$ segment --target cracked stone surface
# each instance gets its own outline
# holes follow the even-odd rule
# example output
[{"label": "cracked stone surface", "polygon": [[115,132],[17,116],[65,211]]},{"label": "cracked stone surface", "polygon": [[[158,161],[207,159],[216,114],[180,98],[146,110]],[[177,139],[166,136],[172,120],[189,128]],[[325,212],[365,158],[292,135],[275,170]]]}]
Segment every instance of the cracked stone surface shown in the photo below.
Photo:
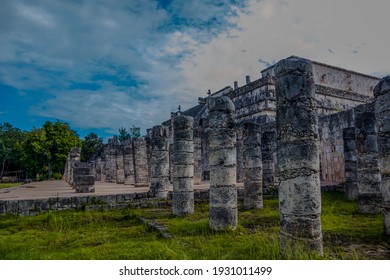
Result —
[{"label": "cracked stone surface", "polygon": [[263,209],[263,169],[261,147],[261,134],[260,125],[255,123],[243,123],[243,146],[244,168],[244,209]]},{"label": "cracked stone surface", "polygon": [[174,127],[173,138],[175,148],[173,151],[173,186],[172,209],[173,214],[179,216],[184,216],[194,212],[194,190],[193,186],[194,176],[194,155],[193,132],[193,117],[181,115],[174,117],[173,122]]},{"label": "cracked stone surface", "polygon": [[375,112],[378,130],[378,153],[381,176],[381,190],[383,207],[382,209],[384,221],[385,234],[390,235],[390,75],[381,80],[374,90],[375,102]]},{"label": "cracked stone surface", "polygon": [[281,61],[275,65],[277,100],[277,114],[276,118],[277,138],[277,164],[279,180],[280,234],[281,251],[286,252],[291,250],[293,254],[297,245],[306,247],[321,254],[323,253],[322,234],[320,215],[321,215],[321,197],[319,171],[319,145],[318,124],[312,66],[310,61],[298,58],[290,58]]},{"label": "cracked stone surface", "polygon": [[220,230],[228,228],[235,229],[237,225],[237,200],[236,177],[236,142],[235,119],[235,108],[233,103],[227,96],[210,98],[209,103],[209,122],[210,128],[209,141],[210,189],[210,218],[209,223],[211,228],[215,230]]}]

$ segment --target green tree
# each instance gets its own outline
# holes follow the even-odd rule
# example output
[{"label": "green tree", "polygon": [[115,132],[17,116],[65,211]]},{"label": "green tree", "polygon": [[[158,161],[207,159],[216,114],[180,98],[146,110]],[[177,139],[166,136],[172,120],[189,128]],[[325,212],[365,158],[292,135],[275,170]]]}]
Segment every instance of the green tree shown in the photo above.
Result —
[{"label": "green tree", "polygon": [[96,133],[92,132],[87,135],[84,138],[82,142],[81,159],[81,161],[86,162],[90,161],[93,158],[94,154],[95,154],[101,150],[103,146],[103,139],[99,137]]},{"label": "green tree", "polygon": [[28,132],[27,132],[21,146],[22,154],[21,158],[24,166],[27,172],[28,177],[35,176],[38,172],[38,174],[42,174],[43,172],[47,171],[47,157],[48,151],[46,143],[46,134],[43,128],[35,128]]},{"label": "green tree", "polygon": [[71,147],[81,147],[82,142],[75,131],[65,122],[57,121],[54,123],[48,121],[39,129],[33,129],[32,131],[28,132],[22,146],[23,155],[22,159],[30,175],[37,173],[47,173],[47,177],[51,178],[53,172],[59,173],[63,173],[67,156],[69,154]]},{"label": "green tree", "polygon": [[6,122],[4,123],[0,123],[0,177],[3,176],[4,172],[11,170],[21,170],[20,153],[20,145],[22,141],[24,134],[20,129],[13,127],[10,123]]},{"label": "green tree", "polygon": [[131,138],[139,138],[141,137],[140,128],[141,127],[135,127],[134,125],[130,128],[129,129],[129,133]]},{"label": "green tree", "polygon": [[131,139],[131,135],[130,134],[126,129],[127,128],[121,127],[119,130],[119,134],[118,139],[120,143],[122,143],[126,141],[126,140],[130,140]]}]

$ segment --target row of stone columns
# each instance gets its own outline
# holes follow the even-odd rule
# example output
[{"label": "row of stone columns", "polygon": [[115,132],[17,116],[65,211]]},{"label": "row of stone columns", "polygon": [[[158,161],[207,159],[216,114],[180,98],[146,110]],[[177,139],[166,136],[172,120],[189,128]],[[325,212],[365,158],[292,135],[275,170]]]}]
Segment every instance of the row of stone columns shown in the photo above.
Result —
[{"label": "row of stone columns", "polygon": [[358,200],[359,212],[366,213],[377,213],[382,211],[383,215],[385,232],[390,236],[390,127],[390,77],[384,77],[374,89],[374,93],[375,101],[370,104],[358,106],[355,110],[355,127],[345,128],[343,131],[345,166],[345,182],[346,198],[350,200]]},{"label": "row of stone columns", "polygon": [[[321,204],[318,119],[313,78],[313,67],[310,61],[296,58],[288,58],[275,65],[277,100],[277,116],[276,120],[277,138],[277,165],[279,181],[280,233],[281,252],[293,252],[298,248],[305,247],[322,255],[323,251],[321,220]],[[376,101],[374,110],[356,111],[356,128],[344,130],[344,144],[346,152],[346,172],[350,178],[357,178],[361,185],[356,188],[354,181],[347,181],[347,196],[352,199],[358,197],[361,201],[378,200],[378,192],[381,191],[386,232],[390,232],[390,186],[390,127],[389,123],[390,101],[390,78],[384,80],[375,90]],[[215,230],[229,228],[234,229],[237,225],[236,152],[235,106],[228,97],[209,98],[210,206],[210,227]],[[175,130],[174,139],[174,177],[173,212],[177,215],[185,215],[193,212],[193,189],[192,185],[193,167],[193,146],[191,146],[191,119],[180,115],[174,121]],[[245,193],[244,204],[245,208],[262,208],[262,184],[261,133],[257,124],[243,124],[243,147],[245,172],[244,176]],[[154,158],[167,159],[167,144],[162,144],[163,133],[159,127],[155,133]],[[169,168],[155,167],[152,178],[168,177],[168,173],[161,171]],[[159,187],[152,181],[152,189],[157,195]],[[364,211],[369,212],[373,209],[364,210],[368,203],[363,203],[358,205]],[[162,166],[168,166],[167,160]],[[379,126],[377,133],[375,123]],[[357,172],[353,173],[355,164]],[[376,175],[379,170],[381,177]]]}]

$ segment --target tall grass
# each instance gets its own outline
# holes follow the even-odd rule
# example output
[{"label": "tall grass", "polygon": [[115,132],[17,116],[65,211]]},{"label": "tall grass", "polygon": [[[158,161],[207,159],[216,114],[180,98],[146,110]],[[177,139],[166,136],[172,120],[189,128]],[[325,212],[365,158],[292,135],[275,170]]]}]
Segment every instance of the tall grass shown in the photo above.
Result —
[{"label": "tall grass", "polygon": [[[382,218],[380,214],[366,215],[358,213],[356,202],[346,201],[341,193],[324,193],[322,221],[324,240],[324,257],[308,253],[304,249],[295,251],[293,255],[281,256],[279,241],[279,215],[277,199],[265,199],[263,210],[244,210],[240,204],[239,211],[239,224],[236,230],[229,230],[218,232],[210,230],[208,222],[208,203],[197,204],[195,213],[186,217],[174,217],[170,208],[149,209],[136,209],[105,211],[73,211],[49,212],[30,217],[23,217],[12,215],[0,215],[0,259],[166,259],[295,259],[390,259],[390,239],[384,235]],[[164,225],[172,238],[163,238],[161,234],[141,221],[139,216],[159,224]]]}]

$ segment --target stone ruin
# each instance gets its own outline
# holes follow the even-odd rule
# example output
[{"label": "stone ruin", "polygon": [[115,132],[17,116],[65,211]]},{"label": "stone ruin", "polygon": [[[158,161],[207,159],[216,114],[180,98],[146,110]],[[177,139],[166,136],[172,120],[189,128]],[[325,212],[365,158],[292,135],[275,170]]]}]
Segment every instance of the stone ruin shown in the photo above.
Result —
[{"label": "stone ruin", "polygon": [[319,148],[318,117],[316,106],[312,65],[310,61],[301,59],[292,58],[279,61],[275,67],[277,98],[277,115],[276,119],[277,141],[277,162],[279,181],[280,234],[281,250],[293,251],[297,243],[301,246],[306,246],[322,255],[321,204],[321,196],[319,170]]},{"label": "stone ruin", "polygon": [[263,209],[263,165],[262,161],[261,140],[261,132],[260,125],[255,123],[243,123],[243,148],[244,170],[244,209]]},{"label": "stone ruin", "polygon": [[377,133],[378,152],[380,171],[381,178],[380,187],[382,198],[382,208],[384,220],[385,231],[387,235],[390,235],[390,77],[386,76],[374,89],[375,103],[375,115],[377,123],[378,132]]},{"label": "stone ruin", "polygon": [[227,97],[223,96],[209,99],[209,106],[210,116],[209,123],[210,127],[209,144],[210,152],[209,156],[210,174],[210,227],[215,230],[219,230],[228,228],[235,229],[237,225],[237,218],[238,214],[237,209],[236,167],[236,140],[235,117],[235,108],[233,102]]},{"label": "stone ruin", "polygon": [[172,211],[174,215],[183,216],[194,213],[194,189],[193,185],[194,167],[194,158],[193,135],[193,118],[189,116],[184,116],[179,114],[174,119],[174,129],[173,166],[174,164],[173,173],[173,183],[172,206]]},{"label": "stone ruin", "polygon": [[[210,227],[214,229],[235,228],[237,223],[237,182],[245,182],[244,208],[262,208],[262,195],[278,192],[281,212],[281,241],[282,249],[294,248],[296,243],[303,243],[311,249],[321,254],[322,250],[320,181],[325,185],[337,185],[344,190],[348,199],[358,201],[359,211],[366,213],[384,212],[385,233],[390,234],[389,139],[389,91],[389,78],[381,79],[294,56],[281,61],[261,72],[262,78],[252,81],[248,76],[246,85],[239,87],[236,81],[234,89],[228,86],[203,98],[199,98],[197,105],[183,112],[171,113],[171,118],[148,131],[146,137],[119,144],[115,136],[93,160],[93,173],[96,180],[124,184],[132,186],[149,186],[156,197],[166,198],[168,183],[173,183],[173,213],[182,217],[193,212],[192,184],[210,182]],[[69,161],[75,161],[78,157],[70,155]],[[193,119],[184,121],[183,116]]]},{"label": "stone ruin", "polygon": [[70,184],[74,188],[76,193],[91,193],[95,192],[95,175],[93,175],[93,168],[91,164],[82,162],[80,160],[80,148],[72,148],[65,165],[64,180]]}]

